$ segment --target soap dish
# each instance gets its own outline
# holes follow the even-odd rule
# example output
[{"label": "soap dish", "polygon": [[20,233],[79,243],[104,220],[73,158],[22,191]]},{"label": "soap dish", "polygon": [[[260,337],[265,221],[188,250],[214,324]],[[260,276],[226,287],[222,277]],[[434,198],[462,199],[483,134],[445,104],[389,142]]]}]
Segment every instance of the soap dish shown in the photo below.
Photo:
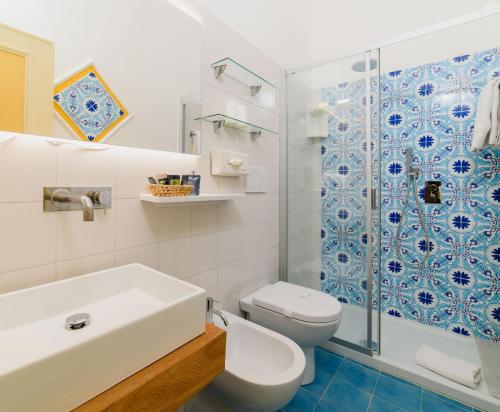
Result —
[{"label": "soap dish", "polygon": [[149,184],[149,190],[153,196],[162,197],[188,196],[192,194],[193,189],[193,185],[171,185],[153,184]]}]

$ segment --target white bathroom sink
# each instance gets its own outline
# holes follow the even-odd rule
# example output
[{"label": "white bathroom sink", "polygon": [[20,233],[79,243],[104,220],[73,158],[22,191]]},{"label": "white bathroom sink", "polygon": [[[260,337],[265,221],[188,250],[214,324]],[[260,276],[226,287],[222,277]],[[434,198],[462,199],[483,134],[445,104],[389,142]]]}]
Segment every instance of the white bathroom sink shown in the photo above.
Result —
[{"label": "white bathroom sink", "polygon": [[[0,296],[0,411],[48,411],[53,412],[70,410],[90,399],[204,332],[205,328],[205,290],[139,264],[131,264],[45,285],[6,294]],[[65,327],[65,319],[75,313],[89,313],[91,322],[81,330],[70,330]]]}]

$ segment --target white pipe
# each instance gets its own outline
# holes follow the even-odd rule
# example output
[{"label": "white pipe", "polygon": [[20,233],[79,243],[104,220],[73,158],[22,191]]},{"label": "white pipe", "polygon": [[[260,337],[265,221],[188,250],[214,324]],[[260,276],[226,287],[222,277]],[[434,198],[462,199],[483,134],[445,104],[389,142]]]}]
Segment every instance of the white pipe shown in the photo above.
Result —
[{"label": "white pipe", "polygon": [[390,46],[422,36],[470,22],[498,14],[500,13],[500,5],[490,4],[477,11],[455,18],[450,19],[396,36],[392,37],[370,45],[353,53],[332,58],[327,58],[286,70],[287,75],[314,68],[359,55],[371,50],[377,49]]}]

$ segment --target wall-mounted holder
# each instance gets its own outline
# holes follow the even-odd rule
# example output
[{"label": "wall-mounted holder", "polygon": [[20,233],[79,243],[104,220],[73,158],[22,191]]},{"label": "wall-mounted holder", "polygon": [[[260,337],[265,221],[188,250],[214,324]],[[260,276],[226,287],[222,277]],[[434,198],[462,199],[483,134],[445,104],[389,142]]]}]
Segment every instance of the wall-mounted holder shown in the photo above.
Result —
[{"label": "wall-mounted holder", "polygon": [[112,191],[110,187],[43,187],[43,204],[44,212],[51,212],[83,210],[83,221],[94,221],[94,209],[103,209],[106,213],[106,209],[110,209],[112,204]]},{"label": "wall-mounted holder", "polygon": [[241,83],[249,87],[251,96],[257,95],[263,88],[270,89],[275,89],[275,85],[266,80],[241,64],[230,58],[225,58],[216,62],[211,65],[214,70],[215,79],[219,79],[224,75],[228,76]]},{"label": "wall-mounted holder", "polygon": [[261,135],[263,131],[264,131],[276,134],[278,132],[262,127],[228,116],[221,114],[212,114],[214,115],[203,116],[194,120],[203,120],[209,122],[213,124],[214,131],[216,132],[223,127],[227,127],[237,129],[249,133],[252,141],[256,141]]},{"label": "wall-mounted holder", "polygon": [[248,156],[246,153],[242,153],[218,150],[212,150],[211,155],[212,175],[217,176],[243,176],[248,174]]}]

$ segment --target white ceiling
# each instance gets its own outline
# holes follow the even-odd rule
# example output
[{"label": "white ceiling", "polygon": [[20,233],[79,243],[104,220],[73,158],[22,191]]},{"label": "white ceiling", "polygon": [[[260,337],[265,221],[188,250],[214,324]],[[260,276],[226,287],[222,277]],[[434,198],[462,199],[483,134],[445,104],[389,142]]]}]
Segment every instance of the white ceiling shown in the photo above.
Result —
[{"label": "white ceiling", "polygon": [[313,61],[342,55],[356,51],[378,41],[475,11],[489,4],[500,4],[500,0],[421,0],[409,2],[398,0],[272,0],[197,0],[201,4],[286,69]]}]

